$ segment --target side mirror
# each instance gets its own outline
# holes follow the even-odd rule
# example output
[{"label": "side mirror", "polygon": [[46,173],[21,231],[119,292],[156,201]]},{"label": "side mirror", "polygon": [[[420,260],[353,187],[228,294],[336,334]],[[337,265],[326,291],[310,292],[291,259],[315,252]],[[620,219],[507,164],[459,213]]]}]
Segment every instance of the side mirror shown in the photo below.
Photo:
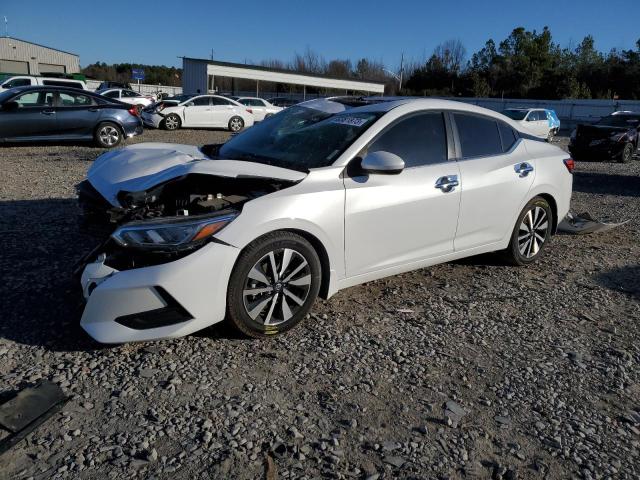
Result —
[{"label": "side mirror", "polygon": [[190,107],[194,106],[194,103],[192,102],[187,102],[189,103],[185,104],[186,107]]},{"label": "side mirror", "polygon": [[6,111],[10,112],[18,110],[19,106],[18,102],[14,101],[10,101],[5,103],[2,105],[2,111]]},{"label": "side mirror", "polygon": [[383,151],[378,151],[367,154],[361,162],[361,169],[368,173],[391,174],[398,174],[402,172],[405,167],[405,163],[399,156],[389,152]]}]

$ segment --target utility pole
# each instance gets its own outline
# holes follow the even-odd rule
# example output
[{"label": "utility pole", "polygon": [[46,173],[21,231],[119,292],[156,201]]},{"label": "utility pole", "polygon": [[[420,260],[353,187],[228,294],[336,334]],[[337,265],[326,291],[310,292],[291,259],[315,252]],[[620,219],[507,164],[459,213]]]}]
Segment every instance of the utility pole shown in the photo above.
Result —
[{"label": "utility pole", "polygon": [[8,32],[8,20],[6,15],[4,16],[5,28],[5,37],[9,37]]},{"label": "utility pole", "polygon": [[402,52],[401,57],[400,69],[399,80],[399,93],[401,93],[403,80],[404,66],[404,52]]},{"label": "utility pole", "polygon": [[211,52],[211,61],[213,61],[214,57],[214,50],[212,47]]}]

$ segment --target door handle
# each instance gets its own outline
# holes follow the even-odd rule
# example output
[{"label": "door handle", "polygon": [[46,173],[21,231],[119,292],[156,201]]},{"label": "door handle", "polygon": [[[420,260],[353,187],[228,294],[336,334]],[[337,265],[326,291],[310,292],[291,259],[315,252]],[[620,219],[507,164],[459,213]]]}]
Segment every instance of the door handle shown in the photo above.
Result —
[{"label": "door handle", "polygon": [[91,112],[97,112],[98,110],[98,108],[89,108],[88,111]]},{"label": "door handle", "polygon": [[435,188],[441,189],[442,191],[446,193],[454,190],[459,184],[458,175],[450,175],[441,177],[437,180],[435,184]]},{"label": "door handle", "polygon": [[42,109],[41,114],[46,115],[52,115],[56,112],[53,110],[43,110]]},{"label": "door handle", "polygon": [[519,164],[514,167],[515,172],[521,177],[525,177],[530,173],[534,171],[534,170],[533,166],[526,162],[524,162]]}]

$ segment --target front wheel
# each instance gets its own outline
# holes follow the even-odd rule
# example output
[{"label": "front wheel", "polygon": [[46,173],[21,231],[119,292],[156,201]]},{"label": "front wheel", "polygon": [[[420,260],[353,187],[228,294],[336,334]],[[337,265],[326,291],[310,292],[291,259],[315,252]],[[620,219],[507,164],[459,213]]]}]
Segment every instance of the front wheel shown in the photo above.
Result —
[{"label": "front wheel", "polygon": [[526,265],[535,261],[542,253],[551,236],[553,221],[553,213],[549,204],[543,197],[534,197],[524,208],[519,216],[513,231],[508,248],[504,251],[504,255],[507,261],[514,265]]},{"label": "front wheel", "polygon": [[164,128],[171,131],[176,130],[181,127],[181,121],[179,116],[175,114],[169,114],[164,120]]},{"label": "front wheel", "polygon": [[238,132],[244,128],[244,121],[241,117],[237,116],[233,116],[229,121],[228,125],[228,129],[233,132]]},{"label": "front wheel", "polygon": [[631,143],[626,143],[621,154],[620,158],[620,162],[622,163],[626,163],[630,162],[633,156],[634,152],[634,145]]},{"label": "front wheel", "polygon": [[265,235],[252,243],[239,256],[230,279],[227,295],[227,318],[235,327],[247,336],[258,338],[282,333],[292,328],[304,318],[309,311],[319,292],[321,277],[321,265],[318,255],[312,245],[304,238],[294,233],[282,231]]}]

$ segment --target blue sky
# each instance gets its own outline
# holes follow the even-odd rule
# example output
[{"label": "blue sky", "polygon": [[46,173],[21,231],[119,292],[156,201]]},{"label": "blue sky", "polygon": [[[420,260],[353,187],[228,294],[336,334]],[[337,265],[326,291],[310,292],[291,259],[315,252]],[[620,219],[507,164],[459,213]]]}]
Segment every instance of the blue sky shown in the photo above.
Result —
[{"label": "blue sky", "polygon": [[289,60],[295,52],[302,52],[308,46],[328,59],[368,57],[383,61],[390,68],[397,67],[402,50],[407,58],[418,60],[429,54],[439,42],[458,37],[465,46],[469,56],[484,45],[486,39],[502,40],[517,26],[539,30],[548,24],[556,41],[563,46],[575,45],[587,34],[594,35],[597,49],[607,51],[613,48],[633,48],[640,35],[640,0],[598,0],[470,1],[464,0],[384,2],[355,0],[287,1],[282,0],[223,2],[211,0],[183,1],[106,1],[3,0],[0,4],[0,16],[8,16],[10,36],[77,53],[83,66],[98,61],[174,65],[182,65],[177,56],[209,57],[213,47],[215,59],[226,61],[251,63],[270,58]]}]

